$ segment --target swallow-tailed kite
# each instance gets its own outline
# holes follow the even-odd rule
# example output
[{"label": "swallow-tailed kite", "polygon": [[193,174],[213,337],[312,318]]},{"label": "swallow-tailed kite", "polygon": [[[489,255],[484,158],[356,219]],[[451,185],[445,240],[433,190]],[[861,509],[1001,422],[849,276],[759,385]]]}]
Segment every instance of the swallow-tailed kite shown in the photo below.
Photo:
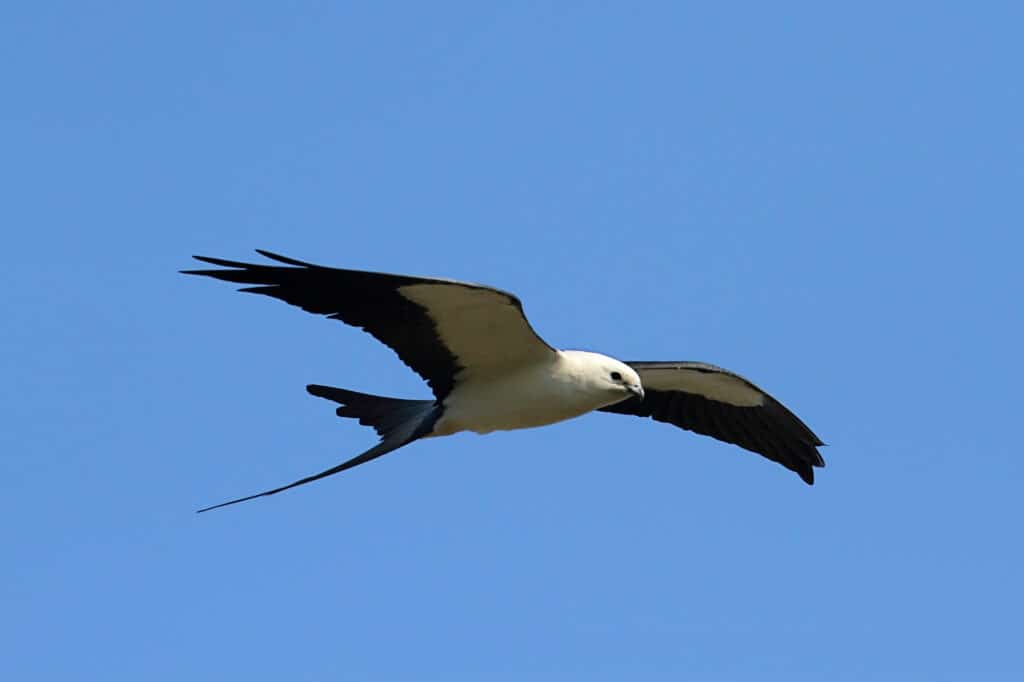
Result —
[{"label": "swallow-tailed kite", "polygon": [[283,265],[254,264],[197,256],[196,260],[222,268],[181,271],[247,285],[239,291],[270,296],[308,311],[361,328],[389,347],[432,388],[434,399],[416,400],[381,397],[317,384],[307,385],[308,393],[338,403],[337,416],[355,418],[376,430],[382,440],[369,450],[332,468],[281,487],[208,507],[204,511],[276,493],[355,467],[422,438],[448,435],[463,431],[483,433],[541,426],[573,418],[595,410],[652,418],[756,452],[796,472],[808,485],[813,483],[813,467],[825,466],[817,448],[824,444],[798,417],[752,382],[719,367],[698,362],[624,362],[593,352],[554,349],[539,337],[525,318],[520,300],[510,293],[474,283],[324,267],[257,250],[260,254]]}]

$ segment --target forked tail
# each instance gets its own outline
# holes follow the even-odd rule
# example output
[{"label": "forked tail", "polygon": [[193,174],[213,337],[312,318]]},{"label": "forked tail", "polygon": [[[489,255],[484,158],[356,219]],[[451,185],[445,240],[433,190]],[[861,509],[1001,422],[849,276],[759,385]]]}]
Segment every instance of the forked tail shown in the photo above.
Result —
[{"label": "forked tail", "polygon": [[381,442],[359,455],[329,469],[286,485],[198,510],[203,512],[264,496],[269,496],[341,472],[377,458],[416,440],[430,432],[441,412],[441,407],[430,400],[409,400],[381,397],[320,385],[310,385],[306,388],[311,394],[342,404],[336,411],[340,417],[358,418],[361,424],[372,426],[381,437]]},{"label": "forked tail", "polygon": [[339,417],[356,418],[363,425],[372,426],[382,438],[386,438],[396,429],[411,419],[418,417],[426,417],[432,410],[434,400],[409,400],[376,396],[334,387],[312,384],[307,386],[307,391],[312,395],[330,400],[341,405],[335,412]]}]

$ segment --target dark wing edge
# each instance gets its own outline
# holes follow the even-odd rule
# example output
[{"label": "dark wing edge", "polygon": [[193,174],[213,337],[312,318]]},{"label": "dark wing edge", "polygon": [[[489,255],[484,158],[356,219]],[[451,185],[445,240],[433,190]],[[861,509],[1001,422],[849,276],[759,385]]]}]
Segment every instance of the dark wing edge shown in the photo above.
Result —
[{"label": "dark wing edge", "polygon": [[[606,412],[646,417],[733,444],[772,460],[797,473],[806,484],[814,485],[814,467],[825,467],[825,462],[816,448],[826,445],[806,424],[780,402],[748,380],[735,373],[710,364],[695,362],[626,362],[639,373],[643,382],[645,372],[678,371],[679,389],[645,388],[645,399],[634,398],[600,409]],[[685,371],[713,379],[718,375],[739,382],[762,396],[760,405],[737,405],[700,393],[696,386],[687,388]]]},{"label": "dark wing edge", "polygon": [[439,401],[443,400],[453,388],[454,377],[462,368],[454,354],[444,345],[438,335],[436,325],[426,308],[402,296],[397,288],[414,284],[437,284],[492,291],[504,297],[517,308],[525,324],[542,345],[551,348],[529,324],[520,301],[515,295],[492,287],[462,281],[325,267],[286,257],[261,249],[255,249],[260,255],[288,266],[256,264],[202,256],[192,256],[198,261],[226,269],[181,270],[183,274],[205,276],[229,282],[249,285],[238,291],[270,296],[315,314],[323,315],[362,329],[393,350],[402,361],[426,381]]}]

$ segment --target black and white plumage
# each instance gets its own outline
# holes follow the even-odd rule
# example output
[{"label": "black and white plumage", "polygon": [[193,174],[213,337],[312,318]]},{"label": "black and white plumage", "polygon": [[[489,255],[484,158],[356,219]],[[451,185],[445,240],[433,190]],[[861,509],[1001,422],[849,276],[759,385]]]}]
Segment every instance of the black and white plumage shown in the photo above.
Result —
[{"label": "black and white plumage", "polygon": [[363,329],[389,347],[433,389],[433,400],[411,400],[387,398],[321,385],[307,385],[309,393],[338,403],[337,416],[354,418],[374,428],[382,439],[376,446],[338,466],[278,488],[208,507],[203,511],[269,495],[349,469],[422,438],[448,435],[462,431],[482,433],[548,425],[596,410],[649,417],[734,444],[767,457],[798,473],[806,483],[813,484],[813,467],[825,466],[817,448],[824,444],[799,418],[763,390],[736,374],[712,365],[694,362],[623,362],[597,353],[554,349],[541,339],[526,320],[520,300],[512,294],[485,286],[466,282],[322,267],[259,250],[260,254],[280,264],[255,264],[196,256],[197,260],[219,268],[181,271],[247,285],[240,291],[266,295]]}]

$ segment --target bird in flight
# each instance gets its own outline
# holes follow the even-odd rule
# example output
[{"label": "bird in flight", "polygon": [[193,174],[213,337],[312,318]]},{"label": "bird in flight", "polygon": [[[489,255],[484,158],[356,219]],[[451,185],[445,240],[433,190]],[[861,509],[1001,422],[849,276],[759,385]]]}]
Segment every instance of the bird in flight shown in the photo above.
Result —
[{"label": "bird in flight", "polygon": [[463,431],[483,433],[548,425],[596,411],[652,418],[756,452],[797,473],[804,482],[813,485],[813,468],[825,465],[816,447],[825,445],[796,415],[753,383],[736,374],[710,364],[687,361],[620,361],[598,353],[551,348],[531,327],[516,296],[488,286],[459,281],[324,267],[257,249],[258,253],[278,264],[255,264],[198,256],[194,259],[218,268],[181,271],[245,285],[240,291],[273,297],[308,311],[363,329],[391,349],[432,388],[434,399],[414,400],[378,396],[322,385],[307,385],[307,392],[338,404],[335,414],[374,428],[381,439],[374,447],[332,468],[273,489],[207,507],[202,512],[277,493],[350,469],[423,438],[444,436]]}]

